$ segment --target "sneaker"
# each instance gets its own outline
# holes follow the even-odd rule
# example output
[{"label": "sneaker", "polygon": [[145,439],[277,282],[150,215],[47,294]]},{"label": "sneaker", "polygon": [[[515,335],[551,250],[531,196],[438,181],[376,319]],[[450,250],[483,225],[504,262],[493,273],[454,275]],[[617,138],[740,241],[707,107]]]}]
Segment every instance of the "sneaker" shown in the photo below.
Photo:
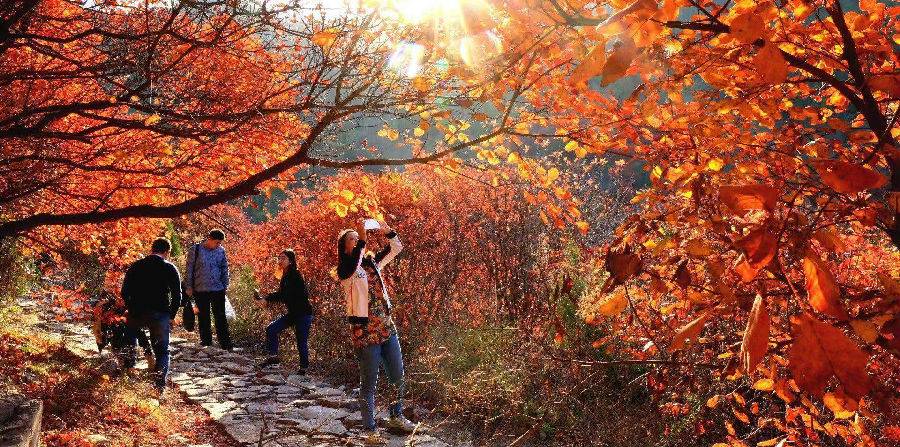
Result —
[{"label": "sneaker", "polygon": [[416,424],[408,420],[406,417],[402,415],[398,415],[390,417],[386,423],[386,426],[389,430],[406,434],[412,433],[416,429],[418,424]]},{"label": "sneaker", "polygon": [[156,400],[159,402],[165,402],[167,396],[166,387],[165,385],[159,386],[161,385],[156,385],[155,387],[158,394],[157,393]]},{"label": "sneaker", "polygon": [[376,430],[372,430],[370,431],[364,431],[362,435],[364,445],[387,445],[387,439],[380,431]]},{"label": "sneaker", "polygon": [[259,368],[264,368],[266,367],[275,365],[280,364],[280,360],[279,357],[275,356],[270,356],[258,364]]},{"label": "sneaker", "polygon": [[307,368],[301,367],[299,367],[296,372],[296,374],[302,376],[306,376],[307,372]]}]

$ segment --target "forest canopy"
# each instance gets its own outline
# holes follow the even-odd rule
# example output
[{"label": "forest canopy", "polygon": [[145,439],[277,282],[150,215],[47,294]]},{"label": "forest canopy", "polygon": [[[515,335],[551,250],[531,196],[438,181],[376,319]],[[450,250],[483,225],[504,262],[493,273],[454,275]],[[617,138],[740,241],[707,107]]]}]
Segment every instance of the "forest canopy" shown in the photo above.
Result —
[{"label": "forest canopy", "polygon": [[[616,364],[649,366],[645,384],[668,412],[720,409],[722,445],[807,445],[836,439],[849,445],[874,445],[898,437],[900,329],[900,29],[900,6],[877,0],[607,0],[300,1],[186,0],[12,0],[0,5],[0,222],[0,237],[32,256],[73,248],[113,266],[135,258],[152,238],[188,216],[225,210],[246,237],[243,260],[261,275],[267,254],[320,231],[327,247],[344,220],[425,211],[411,200],[431,201],[454,216],[428,215],[442,224],[471,221],[472,230],[458,229],[455,248],[440,245],[442,257],[475,251],[518,273],[537,265],[548,270],[537,277],[497,278],[498,272],[462,256],[459,262],[507,287],[519,287],[496,317],[543,329],[556,353],[582,366],[603,365],[613,353]],[[480,245],[486,226],[525,226],[532,239],[514,261],[489,244]],[[247,223],[241,213],[285,191],[288,197],[264,223]],[[577,323],[555,315],[561,300],[574,302]],[[314,263],[322,280],[332,260],[319,257]],[[420,284],[408,294],[432,292],[436,300],[450,299]],[[348,179],[366,178],[370,187],[356,189]],[[470,181],[476,198],[466,196],[461,181]],[[550,295],[559,302],[543,303],[535,294]],[[322,227],[290,232],[294,224]],[[545,249],[549,257],[523,258]]]}]

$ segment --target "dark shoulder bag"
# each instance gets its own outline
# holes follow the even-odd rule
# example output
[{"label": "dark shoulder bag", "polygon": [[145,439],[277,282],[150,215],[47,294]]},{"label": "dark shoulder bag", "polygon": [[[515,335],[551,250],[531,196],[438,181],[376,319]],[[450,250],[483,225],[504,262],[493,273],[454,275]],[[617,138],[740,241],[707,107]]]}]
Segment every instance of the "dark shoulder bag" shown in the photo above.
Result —
[{"label": "dark shoulder bag", "polygon": [[[192,298],[185,293],[183,293],[183,301],[184,305],[183,316],[183,324],[186,331],[193,332],[195,327],[196,317],[192,302]],[[193,266],[191,273],[191,279],[190,281],[192,289],[195,285],[195,280],[198,257],[199,244],[195,244],[195,248],[194,253],[195,257]]]}]

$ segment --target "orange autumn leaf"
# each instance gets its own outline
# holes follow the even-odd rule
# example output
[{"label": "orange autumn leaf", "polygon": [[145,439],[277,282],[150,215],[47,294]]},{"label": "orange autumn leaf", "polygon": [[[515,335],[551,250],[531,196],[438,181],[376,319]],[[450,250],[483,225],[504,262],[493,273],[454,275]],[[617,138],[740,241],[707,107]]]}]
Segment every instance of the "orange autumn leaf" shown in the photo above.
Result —
[{"label": "orange autumn leaf", "polygon": [[416,90],[420,92],[427,92],[431,89],[431,85],[429,81],[425,77],[421,76],[416,76],[411,82],[412,87]]},{"label": "orange autumn leaf", "polygon": [[776,381],[774,390],[776,395],[786,403],[792,403],[795,399],[794,393],[790,389],[786,380],[781,379]]},{"label": "orange autumn leaf", "polygon": [[601,86],[606,86],[614,82],[622,77],[631,65],[637,53],[637,49],[634,43],[629,39],[624,40],[616,43],[612,52],[607,59],[600,74],[602,75]]},{"label": "orange autumn leaf", "polygon": [[[697,306],[722,309],[699,333],[711,341],[671,359],[728,365],[710,375],[692,368],[656,367],[645,381],[679,402],[732,389],[722,378],[745,390],[762,376],[775,380],[773,393],[748,392],[746,412],[756,427],[722,427],[726,420],[697,420],[698,441],[690,429],[647,435],[681,445],[718,441],[733,447],[771,444],[830,443],[868,436],[860,428],[883,428],[876,407],[868,402],[853,420],[836,420],[786,376],[791,316],[805,310],[826,322],[835,320],[806,305],[802,257],[815,249],[843,295],[838,300],[856,320],[841,323],[841,331],[877,354],[871,370],[894,372],[897,354],[897,302],[875,273],[897,276],[897,244],[888,233],[900,193],[837,197],[807,162],[824,158],[868,162],[860,165],[887,175],[900,131],[894,120],[897,69],[893,49],[899,42],[897,9],[882,1],[864,0],[843,12],[833,10],[840,2],[702,2],[692,6],[681,0],[613,0],[608,3],[560,2],[561,12],[535,2],[489,2],[458,20],[432,10],[421,24],[378,13],[382,2],[364,1],[376,19],[366,23],[360,14],[310,14],[279,30],[279,15],[243,16],[227,28],[229,8],[191,10],[166,29],[167,8],[153,6],[119,14],[113,2],[41,1],[24,23],[10,25],[16,40],[5,54],[2,117],[5,124],[0,169],[13,174],[0,180],[1,227],[28,239],[69,241],[66,236],[121,231],[114,226],[57,226],[78,215],[147,208],[164,210],[181,234],[189,202],[221,200],[218,191],[265,191],[247,202],[255,220],[272,220],[254,230],[262,244],[233,243],[267,261],[283,246],[305,245],[323,313],[336,311],[334,279],[320,275],[333,267],[333,235],[353,218],[377,209],[393,214],[409,250],[390,272],[400,300],[398,318],[418,328],[426,349],[435,308],[441,321],[477,327],[491,321],[552,321],[555,302],[543,303],[545,285],[563,270],[578,277],[576,293],[627,280],[634,311],[599,322],[602,311],[614,313],[628,304],[619,286],[573,303],[609,335],[603,349],[620,358],[666,358],[646,343],[671,340],[677,328],[699,316]],[[275,174],[270,168],[294,160],[352,166],[402,163],[408,157],[421,158],[442,177],[428,181],[407,177],[402,167],[389,169],[407,188],[381,186],[378,206],[310,190],[288,219],[281,218],[269,193],[307,173],[305,162]],[[748,340],[755,312],[766,313],[768,346],[754,363]],[[632,249],[606,279],[603,258],[614,233]],[[721,185],[769,185],[774,193],[726,200],[719,195]],[[126,237],[73,242],[78,251],[117,254]],[[532,222],[503,204],[520,188],[532,191],[522,208],[541,209]],[[168,218],[121,233],[146,239],[167,233]],[[561,347],[576,360],[596,334],[572,334]],[[153,83],[128,83],[120,67],[153,67]],[[563,244],[537,229],[542,218],[549,225],[572,225]],[[374,184],[357,183],[366,170],[353,173],[340,188],[368,195]],[[51,187],[10,201],[18,189],[29,190],[29,179]],[[616,82],[608,88],[573,88],[573,78],[582,76],[592,84]],[[635,184],[622,175],[646,168],[652,180]],[[559,163],[559,178],[550,182],[542,156]],[[846,57],[858,52],[862,76],[850,74]],[[635,41],[632,55],[612,48],[619,38]],[[745,234],[764,227],[778,243],[769,261],[769,236]],[[144,52],[147,33],[160,37],[156,52]],[[544,368],[570,385],[569,368]],[[486,187],[456,185],[452,171]],[[435,278],[426,293],[410,275]],[[607,171],[582,184],[582,168]],[[570,195],[552,191],[570,180],[577,182]],[[335,26],[338,35],[298,39]],[[452,191],[447,205],[436,199],[436,190]],[[142,119],[159,112],[158,124],[141,126]],[[842,16],[847,22],[851,46],[840,32]],[[716,413],[731,421],[730,401]],[[216,42],[209,33],[221,29],[227,41]],[[390,128],[371,138],[385,118]],[[123,33],[138,33],[138,39],[117,39]],[[470,161],[486,171],[464,170]],[[119,128],[118,122],[152,129]],[[606,56],[630,56],[613,64]]]},{"label": "orange autumn leaf", "polygon": [[782,83],[786,80],[789,70],[789,66],[777,46],[777,45],[771,42],[766,42],[764,46],[758,50],[752,61],[753,65],[764,82],[770,84],[778,84]]},{"label": "orange autumn leaf", "polygon": [[735,271],[739,276],[743,282],[748,283],[754,280],[759,272],[759,270],[754,268],[745,260],[741,260],[734,268]]},{"label": "orange autumn leaf", "polygon": [[849,323],[855,333],[866,343],[874,343],[878,338],[878,325],[874,322],[865,320],[855,319],[849,321]]},{"label": "orange autumn leaf", "polygon": [[814,232],[812,237],[821,244],[825,248],[830,251],[837,252],[845,251],[846,246],[836,232],[827,228]]},{"label": "orange autumn leaf", "polygon": [[767,266],[775,256],[777,249],[775,237],[762,226],[753,230],[744,237],[735,242],[735,246],[744,252],[746,261],[754,270],[759,270]]},{"label": "orange autumn leaf", "polygon": [[887,178],[881,174],[866,167],[852,163],[836,160],[819,160],[811,162],[824,183],[837,192],[847,194],[853,194],[867,190],[881,187],[887,183]]},{"label": "orange autumn leaf", "polygon": [[749,11],[739,15],[733,19],[729,25],[731,34],[739,41],[743,43],[752,43],[759,39],[764,38],[766,29],[765,25],[760,14],[755,11]]},{"label": "orange autumn leaf", "polygon": [[841,292],[834,280],[833,276],[821,259],[813,253],[809,252],[803,261],[803,269],[806,279],[806,289],[808,294],[810,305],[816,310],[826,315],[839,319],[846,319],[847,315],[840,303]]},{"label": "orange autumn leaf", "polygon": [[736,409],[736,408],[732,407],[732,411],[735,417],[739,420],[745,424],[749,424],[749,416],[745,413]]},{"label": "orange autumn leaf", "polygon": [[688,341],[696,339],[700,332],[701,332],[709,317],[709,313],[705,313],[678,330],[673,338],[670,348],[672,351],[683,349]]},{"label": "orange autumn leaf", "polygon": [[838,328],[818,320],[808,313],[792,318],[792,330],[793,343],[789,351],[789,367],[797,384],[804,390],[821,398],[830,379],[835,378],[842,384],[846,393],[857,400],[872,390],[872,383],[866,370],[869,357]]},{"label": "orange autumn leaf", "polygon": [[151,126],[156,124],[160,122],[161,118],[159,114],[153,114],[149,116],[142,122],[147,126]]},{"label": "orange autumn leaf", "polygon": [[842,390],[838,389],[833,392],[826,393],[823,397],[823,402],[827,408],[833,412],[836,419],[846,419],[852,417],[855,413],[858,407],[858,402],[846,395]]},{"label": "orange autumn leaf", "polygon": [[786,438],[781,437],[772,438],[767,440],[758,442],[755,447],[771,447],[775,446],[780,447],[784,445]]},{"label": "orange autumn leaf", "polygon": [[320,31],[313,34],[311,39],[313,43],[323,48],[327,48],[331,46],[338,37],[338,32],[333,29],[328,29],[326,30]]},{"label": "orange autumn leaf", "polygon": [[705,243],[702,239],[697,238],[689,241],[685,244],[685,251],[693,258],[702,258],[708,256],[712,253],[711,247]]},{"label": "orange autumn leaf", "polygon": [[751,374],[755,371],[758,364],[764,357],[768,348],[770,324],[770,320],[764,299],[761,295],[757,295],[754,301],[752,309],[748,318],[748,322],[742,340],[740,353],[741,363],[744,370],[747,374]]},{"label": "orange autumn leaf", "polygon": [[575,224],[579,231],[582,235],[586,235],[588,232],[590,228],[590,226],[587,222],[583,221],[576,221]]},{"label": "orange autumn leaf", "polygon": [[606,269],[610,272],[616,283],[623,283],[635,275],[640,270],[640,257],[628,250],[620,252],[616,252],[610,251],[606,257]]},{"label": "orange autumn leaf", "polygon": [[874,90],[882,92],[893,98],[900,98],[900,75],[886,75],[876,75],[871,77],[868,81],[868,85]]},{"label": "orange autumn leaf", "polygon": [[601,40],[595,45],[585,57],[583,61],[579,64],[573,72],[570,78],[570,82],[574,84],[580,84],[601,73],[606,61],[606,44],[605,40]]},{"label": "orange autumn leaf", "polygon": [[737,404],[741,406],[745,406],[746,404],[746,400],[742,394],[737,390],[736,390],[732,392],[730,396],[734,399]]},{"label": "orange autumn leaf", "polygon": [[619,290],[607,295],[600,304],[597,309],[598,313],[604,316],[611,317],[620,314],[625,308],[628,302],[624,292],[620,290]]},{"label": "orange autumn leaf", "polygon": [[728,185],[720,187],[719,194],[720,201],[727,206],[736,214],[742,214],[750,210],[762,210],[773,211],[780,195],[777,189],[767,185],[759,184],[754,185]]}]

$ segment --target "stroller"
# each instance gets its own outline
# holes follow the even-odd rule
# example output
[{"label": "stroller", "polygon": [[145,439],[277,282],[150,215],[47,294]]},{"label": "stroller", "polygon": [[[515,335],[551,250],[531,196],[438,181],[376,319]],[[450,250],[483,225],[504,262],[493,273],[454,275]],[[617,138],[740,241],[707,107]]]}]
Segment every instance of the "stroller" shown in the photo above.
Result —
[{"label": "stroller", "polygon": [[[114,295],[105,291],[93,309],[94,316],[93,329],[99,352],[102,353],[104,348],[109,347],[112,354],[118,359],[120,364],[128,368],[133,367],[135,362],[133,351],[134,347],[129,344],[128,329],[125,322],[126,310],[124,304]],[[149,338],[146,332],[142,329],[137,331],[137,340],[150,369],[154,368],[155,360]]]}]

